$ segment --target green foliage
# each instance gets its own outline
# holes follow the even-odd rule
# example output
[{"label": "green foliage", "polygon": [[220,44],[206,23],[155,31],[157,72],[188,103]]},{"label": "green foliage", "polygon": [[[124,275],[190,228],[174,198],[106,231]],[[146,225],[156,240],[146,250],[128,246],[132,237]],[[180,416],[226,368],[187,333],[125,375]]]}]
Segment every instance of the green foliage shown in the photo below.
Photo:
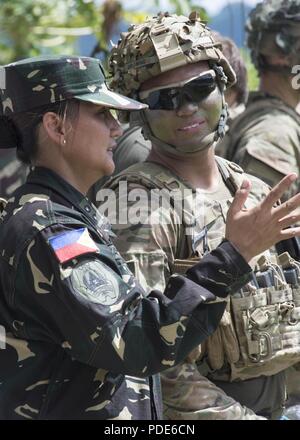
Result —
[{"label": "green foliage", "polygon": [[4,39],[1,42],[0,51],[1,49],[1,63],[3,63],[20,58],[25,54],[36,55],[37,52],[33,33],[29,32],[36,22],[41,22],[44,13],[46,15],[50,13],[49,3],[45,0],[39,0],[35,2],[28,0],[15,0],[14,2],[6,0],[0,0],[0,25],[3,32]]},{"label": "green foliage", "polygon": [[[38,55],[42,53],[58,54],[63,53],[74,53],[74,42],[77,37],[72,31],[84,27],[90,28],[90,32],[95,34],[99,42],[99,46],[105,53],[107,49],[107,39],[104,32],[105,26],[103,20],[103,6],[99,7],[96,0],[0,0],[0,64],[5,64],[19,59]],[[171,0],[172,10],[168,11],[186,15],[195,10],[199,12],[202,19],[208,22],[209,18],[204,8],[197,5],[195,0]],[[148,14],[140,11],[131,12],[123,11],[122,16],[129,23],[140,23],[144,21]],[[153,0],[157,10],[162,10],[160,0]]]},{"label": "green foliage", "polygon": [[248,75],[248,87],[250,91],[254,91],[258,90],[259,84],[259,78],[258,73],[253,63],[252,62],[248,51],[244,49],[241,49],[241,53],[244,60],[245,61]]},{"label": "green foliage", "polygon": [[[2,64],[26,57],[34,56],[46,51],[45,46],[51,46],[51,53],[55,52],[60,53],[64,51],[68,53],[72,53],[73,49],[72,45],[75,37],[70,36],[54,38],[52,44],[47,33],[47,27],[52,26],[60,28],[65,28],[87,26],[95,27],[99,19],[99,12],[93,0],[0,0],[0,26],[1,30],[0,45],[0,63]],[[56,43],[56,47],[52,46]]]},{"label": "green foliage", "polygon": [[133,11],[127,12],[129,11],[124,11],[123,14],[124,19],[129,23],[137,24],[142,23],[144,22],[149,14],[141,11]]}]

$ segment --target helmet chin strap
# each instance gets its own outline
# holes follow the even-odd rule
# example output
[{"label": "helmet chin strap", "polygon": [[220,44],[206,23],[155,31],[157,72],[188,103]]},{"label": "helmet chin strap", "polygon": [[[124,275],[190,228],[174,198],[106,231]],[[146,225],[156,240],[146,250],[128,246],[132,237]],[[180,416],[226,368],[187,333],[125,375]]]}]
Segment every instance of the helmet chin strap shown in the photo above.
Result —
[{"label": "helmet chin strap", "polygon": [[214,143],[225,136],[226,123],[228,118],[228,107],[225,98],[223,90],[221,90],[222,96],[222,108],[219,121],[216,129],[202,139],[200,143],[196,146],[192,148],[178,147],[171,144],[167,143],[160,139],[155,136],[152,131],[145,111],[143,110],[139,112],[131,112],[130,117],[130,122],[132,126],[141,126],[143,134],[146,140],[149,140],[155,145],[162,150],[169,153],[179,156],[187,155],[206,150]]}]

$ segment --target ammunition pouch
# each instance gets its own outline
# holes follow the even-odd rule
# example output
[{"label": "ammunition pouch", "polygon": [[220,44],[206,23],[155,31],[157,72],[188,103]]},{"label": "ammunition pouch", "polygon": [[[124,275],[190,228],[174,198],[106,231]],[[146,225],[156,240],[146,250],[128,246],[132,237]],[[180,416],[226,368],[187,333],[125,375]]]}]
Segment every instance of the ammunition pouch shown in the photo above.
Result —
[{"label": "ammunition pouch", "polygon": [[296,287],[289,285],[280,288],[270,287],[260,289],[250,296],[241,298],[231,297],[232,314],[235,322],[236,332],[240,349],[240,360],[234,365],[232,365],[232,375],[231,380],[240,379],[247,379],[251,377],[257,377],[261,375],[272,375],[287,368],[297,362],[300,358],[300,287]]},{"label": "ammunition pouch", "polygon": [[[227,305],[222,318],[217,329],[207,340],[205,344],[194,350],[186,360],[188,362],[196,362],[200,372],[208,372],[212,375],[226,364],[230,365],[231,373],[227,380],[244,380],[264,375],[273,375],[300,361],[300,285],[295,283],[291,284],[286,283],[280,286],[273,286],[274,278],[271,270],[267,269],[263,272],[257,272],[258,284],[266,286],[235,294],[226,299]],[[173,266],[174,273],[185,273],[187,269],[195,264],[200,258],[191,258],[186,260],[175,260]],[[298,280],[296,268],[289,268],[284,270],[284,276],[292,281]]]}]

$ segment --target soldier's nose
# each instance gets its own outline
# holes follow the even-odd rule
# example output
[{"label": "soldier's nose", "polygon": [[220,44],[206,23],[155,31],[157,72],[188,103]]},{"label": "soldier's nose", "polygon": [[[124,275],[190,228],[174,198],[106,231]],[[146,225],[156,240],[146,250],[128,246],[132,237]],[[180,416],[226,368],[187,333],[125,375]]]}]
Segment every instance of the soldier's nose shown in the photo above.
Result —
[{"label": "soldier's nose", "polygon": [[198,104],[195,102],[184,102],[180,104],[180,106],[176,109],[176,113],[179,117],[181,116],[185,116],[190,115],[198,111]]}]

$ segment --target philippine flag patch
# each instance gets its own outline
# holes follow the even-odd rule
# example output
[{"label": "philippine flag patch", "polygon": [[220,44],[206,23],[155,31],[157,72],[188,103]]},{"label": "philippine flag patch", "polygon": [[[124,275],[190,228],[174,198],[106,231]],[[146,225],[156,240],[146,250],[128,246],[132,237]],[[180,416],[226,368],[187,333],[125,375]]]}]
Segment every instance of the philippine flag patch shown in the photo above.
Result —
[{"label": "philippine flag patch", "polygon": [[88,253],[94,253],[100,251],[92,239],[89,233],[87,228],[82,228],[71,231],[65,232],[50,238],[49,243],[54,251],[56,256],[61,263],[64,263],[80,255]]}]

